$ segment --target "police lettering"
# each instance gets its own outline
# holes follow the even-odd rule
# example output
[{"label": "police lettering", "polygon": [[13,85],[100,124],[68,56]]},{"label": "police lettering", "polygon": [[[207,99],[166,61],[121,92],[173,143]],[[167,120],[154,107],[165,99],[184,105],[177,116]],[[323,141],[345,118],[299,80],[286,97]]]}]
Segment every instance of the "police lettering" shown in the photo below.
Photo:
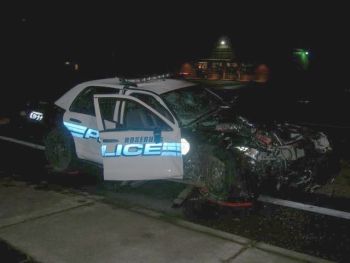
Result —
[{"label": "police lettering", "polygon": [[90,138],[97,139],[98,141],[99,136],[99,132],[95,130],[89,128],[89,129],[86,130],[84,136],[84,138],[88,139]]},{"label": "police lettering", "polygon": [[102,144],[101,148],[101,152],[103,157],[108,157],[133,156],[142,156],[140,155],[148,156],[161,155],[162,151],[162,148],[163,144],[161,143],[157,144],[153,143],[142,144],[130,143],[132,144],[127,144],[123,145],[119,144],[115,145],[110,145]]},{"label": "police lettering", "polygon": [[126,144],[129,143],[149,143],[153,142],[153,136],[140,136],[136,137],[126,137],[124,141]]},{"label": "police lettering", "polygon": [[139,143],[132,143],[123,145],[121,144],[101,144],[101,153],[103,157],[122,157],[145,156],[181,156],[181,143],[175,142],[166,142],[162,143],[147,143],[143,144]]}]

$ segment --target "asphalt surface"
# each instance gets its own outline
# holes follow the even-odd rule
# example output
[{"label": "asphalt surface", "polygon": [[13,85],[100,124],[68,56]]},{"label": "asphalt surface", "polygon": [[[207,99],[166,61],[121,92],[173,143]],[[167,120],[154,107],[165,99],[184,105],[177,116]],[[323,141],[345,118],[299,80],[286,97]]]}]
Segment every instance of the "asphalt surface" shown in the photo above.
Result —
[{"label": "asphalt surface", "polygon": [[[123,200],[145,207],[164,212],[169,215],[187,219],[200,224],[246,237],[254,240],[261,241],[296,251],[340,262],[347,262],[350,255],[349,246],[350,248],[350,221],[333,217],[321,215],[299,210],[267,204],[259,204],[255,210],[219,208],[215,206],[204,204],[201,212],[191,213],[191,202],[187,203],[184,208],[172,208],[173,199],[184,189],[183,185],[171,182],[155,181],[135,186],[127,184],[113,183],[106,183],[101,180],[101,170],[88,166],[84,167],[84,172],[80,174],[59,175],[47,172],[43,152],[14,144],[1,142],[1,151],[0,176],[17,180],[23,180],[30,184],[35,184],[37,188],[64,191],[71,188],[75,191],[92,193],[106,197],[109,202],[119,202]],[[316,204],[345,209],[350,209],[347,205],[349,200],[346,196],[339,197],[322,194],[311,196],[291,192],[289,197]]]}]

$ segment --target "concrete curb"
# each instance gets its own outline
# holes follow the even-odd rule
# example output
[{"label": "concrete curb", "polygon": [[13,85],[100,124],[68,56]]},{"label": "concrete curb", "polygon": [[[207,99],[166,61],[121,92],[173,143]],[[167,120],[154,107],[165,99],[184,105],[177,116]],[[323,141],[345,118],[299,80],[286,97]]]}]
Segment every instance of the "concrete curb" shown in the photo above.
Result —
[{"label": "concrete curb", "polygon": [[258,242],[254,244],[254,248],[255,247],[264,251],[268,252],[285,256],[291,258],[301,260],[306,262],[315,263],[329,263],[334,262],[328,260],[309,255],[279,247],[271,245],[262,242]]},{"label": "concrete curb", "polygon": [[187,228],[191,230],[208,234],[235,242],[244,245],[251,243],[251,240],[226,232],[218,230],[197,224],[187,221],[179,219],[171,219],[163,214],[149,209],[136,207],[133,207],[129,210],[148,216],[159,219],[164,218],[170,219],[169,222],[182,227]]},{"label": "concrete curb", "polygon": [[204,226],[194,223],[180,219],[175,218],[175,219],[170,218],[162,213],[145,208],[135,206],[130,208],[124,208],[134,212],[158,219],[162,219],[166,218],[171,220],[165,220],[171,223],[197,232],[201,232],[240,244],[246,246],[246,248],[256,248],[263,251],[270,253],[279,255],[304,262],[317,263],[331,263],[334,261],[331,261],[313,256],[306,254],[267,244],[268,243],[258,242],[254,241],[247,238],[243,237],[219,230]]},{"label": "concrete curb", "polygon": [[187,221],[179,219],[176,219],[173,223],[180,226],[199,232],[205,233],[211,235],[232,241],[236,243],[238,243],[242,245],[248,245],[252,243],[251,239],[246,238],[226,232],[197,224]]}]

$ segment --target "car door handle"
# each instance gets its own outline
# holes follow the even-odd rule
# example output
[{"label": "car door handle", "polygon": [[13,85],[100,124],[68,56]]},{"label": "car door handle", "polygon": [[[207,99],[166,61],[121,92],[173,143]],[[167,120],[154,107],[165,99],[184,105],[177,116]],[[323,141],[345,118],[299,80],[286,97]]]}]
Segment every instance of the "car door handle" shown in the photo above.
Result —
[{"label": "car door handle", "polygon": [[117,139],[104,139],[101,141],[108,143],[115,142],[119,142],[119,140]]},{"label": "car door handle", "polygon": [[81,121],[77,119],[73,118],[70,118],[69,120],[76,123],[81,123]]}]

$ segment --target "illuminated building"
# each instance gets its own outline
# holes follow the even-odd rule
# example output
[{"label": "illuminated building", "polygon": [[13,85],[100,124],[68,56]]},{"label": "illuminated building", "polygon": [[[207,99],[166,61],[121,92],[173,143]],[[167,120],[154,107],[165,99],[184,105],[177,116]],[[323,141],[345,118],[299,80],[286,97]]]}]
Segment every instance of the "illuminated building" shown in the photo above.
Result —
[{"label": "illuminated building", "polygon": [[[238,81],[250,81],[256,79],[256,69],[260,68],[260,72],[263,68],[264,73],[269,72],[266,65],[256,67],[256,65],[245,63],[240,62],[237,58],[231,43],[230,39],[227,37],[221,37],[216,43],[209,58],[200,59],[191,63],[184,63],[180,69],[180,73],[184,78],[191,79],[223,80]],[[263,78],[261,72],[259,74],[259,81],[268,77],[265,73]]]}]

